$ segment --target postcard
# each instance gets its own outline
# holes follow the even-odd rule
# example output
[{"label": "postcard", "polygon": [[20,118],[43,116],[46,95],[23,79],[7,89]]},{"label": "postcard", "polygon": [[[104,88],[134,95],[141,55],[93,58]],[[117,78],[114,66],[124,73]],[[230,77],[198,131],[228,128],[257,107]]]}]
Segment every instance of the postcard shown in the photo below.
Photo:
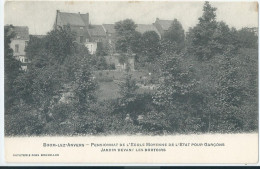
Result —
[{"label": "postcard", "polygon": [[64,163],[93,165],[144,164],[157,165],[186,164],[257,164],[259,159],[258,130],[259,119],[258,110],[258,2],[210,1],[18,1],[6,0],[4,6],[4,110],[5,160],[6,164],[39,163]]}]

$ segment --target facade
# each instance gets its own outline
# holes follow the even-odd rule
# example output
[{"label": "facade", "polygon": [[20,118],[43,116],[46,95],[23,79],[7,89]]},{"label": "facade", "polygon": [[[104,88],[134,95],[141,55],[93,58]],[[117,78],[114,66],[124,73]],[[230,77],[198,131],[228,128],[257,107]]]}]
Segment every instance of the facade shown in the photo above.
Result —
[{"label": "facade", "polygon": [[156,20],[154,24],[154,25],[160,34],[160,37],[164,37],[163,36],[166,30],[167,31],[169,29],[172,24],[173,20],[162,20],[158,18],[156,18]]},{"label": "facade", "polygon": [[11,31],[13,31],[15,33],[15,37],[12,39],[11,40],[10,46],[13,50],[13,53],[14,57],[22,63],[21,69],[25,71],[27,70],[27,65],[30,61],[28,59],[25,54],[25,49],[29,41],[29,31],[28,27],[24,26],[14,26]]}]

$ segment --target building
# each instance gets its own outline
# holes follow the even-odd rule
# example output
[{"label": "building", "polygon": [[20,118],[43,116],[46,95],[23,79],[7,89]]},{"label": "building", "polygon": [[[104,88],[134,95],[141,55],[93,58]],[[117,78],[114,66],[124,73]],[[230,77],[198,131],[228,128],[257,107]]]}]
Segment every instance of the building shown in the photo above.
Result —
[{"label": "building", "polygon": [[156,25],[148,24],[137,24],[136,31],[141,33],[142,34],[149,31],[153,31],[157,33],[160,38],[161,38],[161,34],[160,33],[155,26]]},{"label": "building", "polygon": [[13,49],[13,53],[14,57],[22,63],[21,69],[25,71],[27,70],[27,65],[30,61],[29,60],[26,56],[25,49],[28,44],[29,40],[29,30],[27,26],[13,26],[15,27],[11,28],[11,32],[12,30],[15,34],[14,38],[11,39],[10,47]]},{"label": "building", "polygon": [[88,13],[84,14],[78,13],[72,13],[60,12],[58,9],[56,12],[56,16],[54,25],[54,29],[58,29],[67,27],[68,26],[70,27],[72,31],[76,33],[76,41],[79,43],[83,44],[90,41],[90,36],[88,31],[89,27],[89,15]]},{"label": "building", "polygon": [[154,25],[160,34],[160,37],[163,37],[164,33],[169,30],[169,29],[173,22],[173,20],[162,20],[158,18],[156,18],[156,20],[154,24]]},{"label": "building", "polygon": [[[102,45],[100,46],[105,46],[107,43],[106,34],[102,26],[103,25],[89,25],[89,29],[88,30],[90,37],[89,42],[86,42],[85,45],[88,49],[90,53],[91,54],[95,54],[98,47],[98,46]],[[105,48],[101,49],[104,50],[105,50]]]},{"label": "building", "polygon": [[63,28],[69,26],[71,30],[72,31],[76,33],[76,42],[85,45],[89,50],[91,54],[95,54],[98,44],[101,43],[105,44],[107,43],[106,34],[104,30],[102,25],[91,25],[89,19],[89,15],[88,13],[84,14],[78,13],[71,13],[61,12],[57,9],[56,17],[54,25],[54,29],[58,29]]}]

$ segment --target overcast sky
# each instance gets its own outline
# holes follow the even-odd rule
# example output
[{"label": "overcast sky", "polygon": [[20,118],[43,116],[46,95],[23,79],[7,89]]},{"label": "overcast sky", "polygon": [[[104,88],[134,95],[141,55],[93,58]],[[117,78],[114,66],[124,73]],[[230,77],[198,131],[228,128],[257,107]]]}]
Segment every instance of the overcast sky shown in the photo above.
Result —
[{"label": "overcast sky", "polygon": [[[132,18],[137,24],[152,24],[157,17],[161,19],[178,19],[182,24],[186,32],[189,27],[193,27],[198,23],[198,19],[202,14],[203,2],[143,2],[115,2],[111,1],[103,2],[74,2],[70,1],[65,2],[61,1],[57,2],[44,1],[38,1],[27,2],[21,1],[23,2],[5,2],[5,16],[4,14],[5,24],[12,24],[15,26],[29,26],[29,34],[45,34],[52,29],[54,22],[57,9],[63,12],[72,12],[89,13],[91,24],[116,23],[114,22],[128,18]],[[258,11],[257,4],[253,2],[236,2],[210,2],[212,6],[217,7],[217,20],[226,22],[229,26],[237,28],[248,27],[258,27]]]}]

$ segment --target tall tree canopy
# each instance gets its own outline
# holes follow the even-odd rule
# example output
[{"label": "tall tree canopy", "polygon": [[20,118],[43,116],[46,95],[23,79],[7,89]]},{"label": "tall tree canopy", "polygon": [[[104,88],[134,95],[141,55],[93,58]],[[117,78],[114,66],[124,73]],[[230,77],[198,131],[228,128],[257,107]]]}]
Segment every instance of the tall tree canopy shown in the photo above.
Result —
[{"label": "tall tree canopy", "polygon": [[189,34],[191,39],[191,45],[189,49],[190,53],[195,55],[199,60],[205,60],[209,59],[214,55],[215,45],[213,41],[213,36],[215,31],[217,27],[216,16],[216,11],[217,9],[213,7],[208,3],[210,2],[205,2],[203,9],[203,15],[199,18],[199,22],[195,27],[191,29]]},{"label": "tall tree canopy", "polygon": [[185,41],[185,37],[184,30],[181,23],[176,19],[174,19],[171,25],[168,30],[164,33],[163,38],[165,40],[171,43],[172,43],[173,47],[176,52],[180,52],[185,46],[184,39]]},{"label": "tall tree canopy", "polygon": [[115,28],[117,36],[116,43],[116,50],[120,52],[127,53],[136,53],[140,51],[140,48],[139,48],[141,40],[141,34],[135,30],[137,26],[131,19],[125,19],[127,20],[120,21],[115,23]]}]

